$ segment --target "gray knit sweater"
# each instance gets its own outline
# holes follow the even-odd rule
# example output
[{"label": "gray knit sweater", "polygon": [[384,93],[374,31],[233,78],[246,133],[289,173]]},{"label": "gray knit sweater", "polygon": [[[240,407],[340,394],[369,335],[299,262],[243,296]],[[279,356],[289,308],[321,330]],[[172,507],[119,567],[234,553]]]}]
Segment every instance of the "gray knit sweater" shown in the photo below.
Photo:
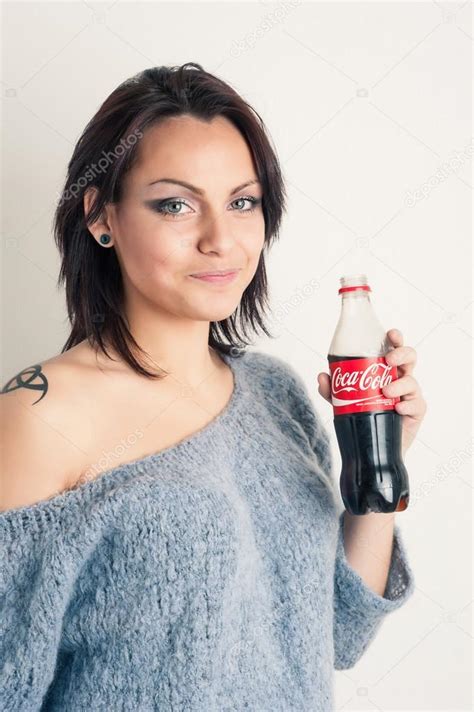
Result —
[{"label": "gray knit sweater", "polygon": [[388,583],[383,597],[371,590],[345,559],[338,483],[332,478],[329,439],[302,378],[283,360],[263,352],[246,350],[238,356],[224,356],[234,373],[234,392],[225,409],[205,428],[168,449],[117,467],[47,500],[0,513],[0,710],[14,711],[180,711],[333,712],[333,670],[350,668],[360,659],[387,614],[405,604],[414,589],[414,580],[397,522]]}]

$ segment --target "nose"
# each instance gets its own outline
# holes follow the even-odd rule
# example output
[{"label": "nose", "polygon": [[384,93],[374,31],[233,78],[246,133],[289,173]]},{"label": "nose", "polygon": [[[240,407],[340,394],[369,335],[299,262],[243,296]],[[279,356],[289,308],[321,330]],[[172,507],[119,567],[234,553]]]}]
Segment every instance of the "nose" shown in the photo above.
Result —
[{"label": "nose", "polygon": [[215,211],[207,216],[202,225],[199,236],[199,247],[203,252],[214,251],[221,253],[226,253],[234,245],[234,237],[232,233],[231,221],[227,219],[227,214]]}]

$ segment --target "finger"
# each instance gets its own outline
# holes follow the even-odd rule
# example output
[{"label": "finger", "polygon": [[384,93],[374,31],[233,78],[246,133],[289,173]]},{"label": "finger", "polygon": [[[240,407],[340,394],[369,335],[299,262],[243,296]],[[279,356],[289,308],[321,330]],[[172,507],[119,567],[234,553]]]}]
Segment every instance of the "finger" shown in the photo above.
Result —
[{"label": "finger", "polygon": [[393,346],[398,347],[403,345],[403,335],[402,333],[399,329],[393,328],[387,331],[387,335]]},{"label": "finger", "polygon": [[422,419],[426,412],[427,408],[426,401],[422,397],[411,400],[406,400],[400,401],[394,405],[395,409],[399,414],[404,415],[408,415],[416,419]]},{"label": "finger", "polygon": [[414,397],[419,395],[419,383],[410,375],[406,375],[385,386],[382,389],[383,394],[388,397],[403,397],[410,396]]},{"label": "finger", "polygon": [[415,349],[409,346],[400,346],[387,353],[385,357],[387,364],[397,366],[401,375],[408,375],[412,373],[417,361],[417,353]]},{"label": "finger", "polygon": [[317,378],[320,392],[322,391],[325,395],[330,393],[330,378],[328,374],[323,372],[319,373]]},{"label": "finger", "polygon": [[331,403],[331,395],[330,378],[327,373],[322,372],[318,374],[317,378],[318,382],[318,390],[321,395],[327,400]]}]

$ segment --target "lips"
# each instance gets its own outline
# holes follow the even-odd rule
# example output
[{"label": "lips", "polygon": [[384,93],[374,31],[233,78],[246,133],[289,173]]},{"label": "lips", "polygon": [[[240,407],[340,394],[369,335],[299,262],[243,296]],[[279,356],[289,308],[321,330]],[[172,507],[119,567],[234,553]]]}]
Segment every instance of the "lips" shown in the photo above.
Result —
[{"label": "lips", "polygon": [[205,272],[195,273],[190,276],[197,277],[220,276],[226,276],[230,274],[234,273],[238,271],[237,269],[230,269],[226,270],[220,270]]},{"label": "lips", "polygon": [[198,275],[189,275],[193,278],[204,282],[222,284],[228,283],[234,280],[237,276],[238,270],[224,273],[209,273]]}]

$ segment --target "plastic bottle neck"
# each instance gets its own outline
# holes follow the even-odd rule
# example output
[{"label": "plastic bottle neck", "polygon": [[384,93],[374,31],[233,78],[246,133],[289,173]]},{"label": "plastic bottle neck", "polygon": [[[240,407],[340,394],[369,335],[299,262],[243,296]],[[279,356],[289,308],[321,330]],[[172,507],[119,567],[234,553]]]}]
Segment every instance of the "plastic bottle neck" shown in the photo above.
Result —
[{"label": "plastic bottle neck", "polygon": [[372,304],[369,291],[365,289],[355,289],[340,293],[342,301],[340,315],[328,353],[332,356],[337,356],[341,358],[354,357],[377,357],[385,354],[387,350],[385,331],[378,319]]},{"label": "plastic bottle neck", "polygon": [[372,312],[372,306],[369,294],[367,291],[359,290],[361,291],[356,291],[344,293],[341,296],[341,312],[343,315],[362,314],[366,313],[368,314]]}]

